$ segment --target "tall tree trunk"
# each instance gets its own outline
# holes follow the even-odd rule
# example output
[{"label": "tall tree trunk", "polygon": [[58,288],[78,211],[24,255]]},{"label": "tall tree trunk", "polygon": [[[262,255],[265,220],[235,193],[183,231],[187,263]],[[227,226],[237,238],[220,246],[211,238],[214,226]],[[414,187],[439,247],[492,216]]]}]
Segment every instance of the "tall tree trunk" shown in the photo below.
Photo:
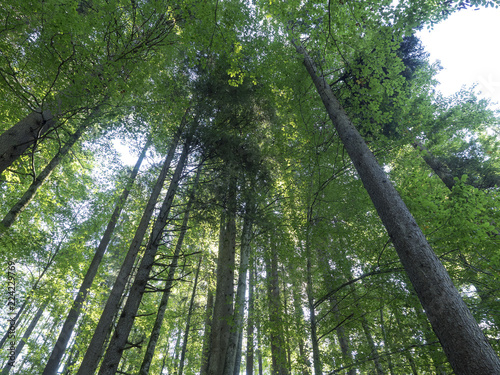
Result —
[{"label": "tall tree trunk", "polygon": [[148,281],[150,272],[154,263],[157,250],[161,242],[163,230],[167,222],[174,198],[188,157],[189,145],[189,140],[186,140],[180,157],[166,196],[160,209],[160,211],[151,233],[149,241],[140,264],[126,303],[124,308],[121,314],[100,368],[99,375],[114,375],[117,371],[120,360],[139,307],[144,292]]},{"label": "tall tree trunk", "polygon": [[283,336],[283,325],[281,317],[281,305],[279,285],[277,250],[271,242],[270,247],[270,259],[266,259],[266,270],[268,285],[268,294],[270,329],[270,336],[272,363],[272,375],[288,375],[288,370],[286,364],[286,356]]},{"label": "tall tree trunk", "polygon": [[196,291],[198,284],[198,278],[202,260],[203,256],[201,255],[198,262],[192,293],[188,311],[186,325],[184,335],[183,343],[180,357],[179,366],[179,370],[178,375],[182,375],[183,374],[185,355],[187,350],[187,346],[189,335],[190,327],[190,323],[194,306],[194,300],[196,295]]},{"label": "tall tree trunk", "polygon": [[39,308],[24,333],[23,336],[16,346],[14,355],[14,359],[12,359],[12,356],[9,356],[9,360],[3,369],[1,375],[7,375],[11,371],[14,363],[16,358],[21,352],[34,329],[46,308],[50,299],[48,297],[44,302]]},{"label": "tall tree trunk", "polygon": [[188,111],[186,113],[177,132],[174,136],[169,151],[146,206],[140,222],[109,296],[105,307],[93,335],[79,369],[76,375],[94,375],[100,360],[108,333],[111,329],[113,320],[119,310],[121,298],[126,284],[133,268],[136,258],[150,222],[155,206],[163,186],[176,150],[181,131],[184,126]]},{"label": "tall tree trunk", "polygon": [[236,196],[237,190],[235,177],[229,175],[228,182],[227,204],[225,218],[225,227],[221,226],[220,233],[219,250],[217,266],[217,277],[214,308],[211,333],[209,363],[208,364],[208,375],[219,375],[223,374],[225,363],[233,314],[234,275],[235,261],[236,231],[235,219],[236,213]]},{"label": "tall tree trunk", "polygon": [[451,191],[455,183],[454,177],[450,169],[442,162],[433,155],[430,152],[420,141],[416,141],[413,143],[413,147],[421,151],[422,157],[427,164],[442,181],[448,188]]},{"label": "tall tree trunk", "polygon": [[53,113],[49,110],[42,111],[38,110],[31,113],[9,129],[0,135],[0,174],[4,172],[16,159],[24,153],[24,151],[34,144],[50,129],[57,123]]},{"label": "tall tree trunk", "polygon": [[372,336],[370,327],[367,320],[364,315],[360,318],[362,326],[370,351],[371,356],[373,359],[377,375],[384,375],[384,371],[380,362],[379,357],[379,353]]},{"label": "tall tree trunk", "polygon": [[313,362],[314,370],[315,374],[322,374],[322,366],[319,349],[319,341],[317,335],[317,327],[313,293],[312,283],[311,256],[309,248],[309,240],[306,240],[307,272],[307,295],[309,308],[310,320],[311,336],[311,340],[313,352]]},{"label": "tall tree trunk", "polygon": [[87,128],[88,124],[81,125],[75,133],[71,135],[64,145],[56,154],[49,163],[37,177],[34,180],[24,194],[10,210],[5,216],[0,224],[0,237],[5,233],[6,229],[10,228],[14,222],[21,213],[28,205],[34,197],[37,191],[60,163],[65,156],[82,135],[84,130]]},{"label": "tall tree trunk", "polygon": [[100,264],[108,246],[122,210],[129,195],[147,151],[152,142],[148,139],[129,177],[125,187],[116,205],[112,215],[93,258],[71,307],[62,329],[57,340],[44,370],[43,375],[53,375],[57,374],[61,359],[66,349],[67,345],[82,309],[83,304],[86,299],[98,270]]},{"label": "tall tree trunk", "polygon": [[330,117],[383,223],[393,243],[402,264],[416,292],[432,326],[455,372],[459,375],[483,375],[500,373],[500,361],[461,297],[444,267],[435,254],[406,206],[360,135],[335,97],[324,77],[319,77],[313,61],[301,45],[296,45],[297,52],[304,56],[304,64],[312,79]]},{"label": "tall tree trunk", "polygon": [[299,364],[303,375],[311,375],[311,363],[306,352],[306,346],[304,338],[308,337],[304,325],[305,320],[302,308],[302,302],[301,291],[298,290],[296,279],[292,278],[293,287],[292,287],[295,324],[297,328],[297,337],[299,349]]},{"label": "tall tree trunk", "polygon": [[204,337],[202,351],[202,355],[201,362],[202,362],[200,370],[200,375],[206,375],[208,371],[209,356],[210,350],[210,346],[212,315],[214,299],[214,294],[212,290],[209,285],[207,296],[207,302],[205,315],[204,330]]},{"label": "tall tree trunk", "polygon": [[246,375],[253,375],[254,365],[254,282],[255,284],[254,275],[254,271],[253,262],[251,259],[251,263],[249,271],[249,290],[248,309],[247,332],[246,362]]},{"label": "tall tree trunk", "polygon": [[380,324],[384,345],[384,351],[386,352],[387,362],[389,369],[389,371],[391,375],[395,375],[391,357],[391,346],[388,341],[385,326],[384,316],[383,312],[383,308],[381,308],[380,311]]},{"label": "tall tree trunk", "polygon": [[236,366],[237,353],[239,348],[240,336],[242,334],[243,320],[245,308],[246,282],[250,251],[250,244],[252,233],[252,227],[253,203],[248,199],[242,232],[241,241],[240,261],[237,291],[235,300],[234,323],[230,335],[227,349],[226,362],[223,375],[233,375],[235,367],[239,368],[239,364]]},{"label": "tall tree trunk", "polygon": [[151,332],[148,344],[144,358],[138,375],[147,375],[151,364],[159,337],[161,329],[168,303],[177,268],[178,261],[180,252],[182,248],[184,238],[187,231],[190,212],[194,199],[195,192],[201,171],[201,166],[200,166],[197,173],[189,198],[184,215],[177,243],[175,247],[170,266],[161,301],[159,305],[157,314],[153,328]]}]

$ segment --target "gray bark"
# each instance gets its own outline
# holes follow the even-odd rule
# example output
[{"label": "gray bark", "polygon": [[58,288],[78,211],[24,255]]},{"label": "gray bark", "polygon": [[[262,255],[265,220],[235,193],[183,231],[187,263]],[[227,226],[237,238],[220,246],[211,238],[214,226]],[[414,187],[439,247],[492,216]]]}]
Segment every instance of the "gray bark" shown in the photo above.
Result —
[{"label": "gray bark", "polygon": [[266,272],[268,280],[268,292],[269,314],[269,319],[271,324],[270,341],[271,346],[272,368],[271,375],[288,375],[288,370],[286,364],[286,355],[283,334],[283,325],[281,317],[281,306],[278,271],[278,260],[276,248],[271,243],[270,255],[270,259],[266,260]]},{"label": "gray bark", "polygon": [[248,309],[247,332],[247,336],[246,359],[246,375],[253,375],[254,363],[254,306],[254,270],[251,265],[249,272],[249,296]]},{"label": "gray bark", "polygon": [[225,363],[230,331],[230,321],[232,322],[234,312],[233,307],[235,255],[236,231],[235,219],[236,213],[236,181],[235,177],[228,177],[228,188],[226,214],[225,227],[221,226],[218,258],[217,267],[217,277],[215,299],[211,333],[209,361],[207,375],[221,375],[224,370]]},{"label": "gray bark", "polygon": [[73,133],[64,145],[56,154],[49,163],[31,184],[27,190],[5,216],[0,225],[0,237],[4,234],[6,229],[10,228],[14,222],[21,213],[28,205],[34,197],[38,189],[52,173],[72,147],[82,135],[86,127],[87,126],[81,126],[74,134]]},{"label": "gray bark", "polygon": [[119,309],[121,298],[141,245],[148,227],[157,201],[163,186],[173,158],[176,150],[180,134],[180,130],[184,127],[185,118],[184,118],[178,131],[173,138],[169,151],[151,194],[135,234],[109,296],[88,348],[76,375],[94,375],[98,366],[103,350],[104,344],[112,325],[113,320]]},{"label": "gray bark", "polygon": [[332,121],[391,239],[402,264],[412,284],[432,326],[455,372],[459,375],[491,375],[500,373],[500,361],[461,297],[444,267],[432,250],[425,237],[394,187],[358,132],[353,125],[324,78],[317,75],[316,67],[304,48],[300,45],[296,45],[297,52],[304,56],[304,63]]},{"label": "gray bark", "polygon": [[0,174],[4,172],[9,166],[31,146],[37,142],[45,133],[55,125],[56,121],[53,114],[50,110],[39,110],[31,113],[9,129],[0,135]]},{"label": "gray bark", "polygon": [[241,241],[240,265],[239,270],[237,291],[235,301],[234,324],[229,339],[226,360],[226,364],[224,368],[224,375],[233,375],[236,367],[240,365],[236,363],[238,350],[238,346],[242,332],[244,312],[245,308],[246,282],[250,251],[250,244],[252,232],[252,219],[251,217],[253,209],[251,206],[253,204],[249,201],[247,204],[247,210],[243,225]]},{"label": "gray bark", "polygon": [[368,324],[367,320],[364,315],[360,318],[362,326],[368,345],[370,349],[371,358],[373,358],[374,363],[377,375],[384,375],[384,371],[380,362],[379,357],[379,353],[372,336],[370,328]]},{"label": "gray bark", "polygon": [[202,364],[200,370],[200,375],[206,375],[208,371],[208,367],[210,348],[211,328],[214,297],[213,291],[209,288],[207,296],[207,301],[204,326],[205,326],[204,332],[204,336],[202,352]]},{"label": "gray bark", "polygon": [[151,332],[148,344],[144,358],[138,375],[147,375],[151,364],[159,337],[161,329],[168,303],[176,272],[180,252],[182,248],[184,238],[187,231],[190,212],[194,199],[195,191],[199,178],[201,170],[201,166],[200,166],[197,173],[193,187],[190,194],[177,242],[172,256],[168,274],[164,289],[153,328]]},{"label": "gray bark", "polygon": [[86,273],[66,319],[42,375],[55,375],[60,367],[60,363],[74,328],[81,313],[83,304],[86,299],[98,270],[100,264],[108,246],[122,210],[129,195],[141,165],[146,155],[146,153],[152,141],[148,139],[129,177],[125,187],[116,205],[106,229],[103,235],[90,265]]},{"label": "gray bark", "polygon": [[317,333],[317,327],[314,303],[312,284],[312,278],[311,265],[309,245],[306,240],[306,244],[307,268],[307,295],[309,308],[310,318],[311,336],[311,340],[313,352],[313,361],[314,371],[316,375],[322,375],[322,365],[320,357]]},{"label": "gray bark", "polygon": [[173,176],[166,196],[163,202],[157,219],[152,230],[149,241],[138,269],[134,282],[132,286],[125,306],[121,314],[100,368],[99,375],[114,375],[118,368],[119,363],[142,298],[144,292],[148,281],[150,272],[154,263],[156,253],[161,241],[163,230],[166,224],[181,177],[182,173],[188,157],[189,141],[186,141]]},{"label": "gray bark", "polygon": [[179,370],[178,375],[182,375],[183,374],[185,355],[187,350],[187,346],[189,335],[190,327],[190,323],[194,306],[194,300],[196,295],[196,291],[198,283],[199,272],[201,267],[201,263],[203,258],[204,257],[200,256],[197,267],[191,298],[188,311],[186,324],[183,341],[179,364]]},{"label": "gray bark", "polygon": [[415,141],[413,144],[414,148],[420,150],[422,157],[427,164],[442,181],[448,188],[451,192],[455,184],[455,181],[452,173],[450,169],[442,162],[431,154],[429,150],[423,145],[419,141]]}]

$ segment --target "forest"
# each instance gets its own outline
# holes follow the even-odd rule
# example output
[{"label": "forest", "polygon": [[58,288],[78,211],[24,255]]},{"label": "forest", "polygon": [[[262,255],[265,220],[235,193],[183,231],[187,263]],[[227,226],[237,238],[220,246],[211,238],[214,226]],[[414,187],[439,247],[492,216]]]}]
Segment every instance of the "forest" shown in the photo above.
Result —
[{"label": "forest", "polygon": [[407,375],[500,375],[500,358],[500,113],[471,86],[446,97],[438,92],[436,76],[442,66],[431,60],[415,34],[466,8],[498,7],[500,1],[474,0],[199,0],[0,0],[0,194],[1,374],[258,375]]}]

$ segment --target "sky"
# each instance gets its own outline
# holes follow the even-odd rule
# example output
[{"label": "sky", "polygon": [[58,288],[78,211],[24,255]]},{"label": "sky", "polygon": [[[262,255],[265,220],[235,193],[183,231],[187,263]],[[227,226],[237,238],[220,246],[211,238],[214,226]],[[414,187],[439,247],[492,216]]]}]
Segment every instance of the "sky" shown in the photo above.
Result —
[{"label": "sky", "polygon": [[[418,34],[430,55],[431,61],[440,60],[443,69],[436,78],[441,83],[438,88],[444,95],[448,96],[459,90],[462,85],[470,86],[476,82],[478,83],[477,90],[482,92],[481,97],[491,98],[495,102],[500,103],[500,9],[488,8],[481,8],[480,10],[466,9],[455,13],[446,20],[434,26],[433,30],[424,30]],[[500,104],[493,107],[500,110]]]}]

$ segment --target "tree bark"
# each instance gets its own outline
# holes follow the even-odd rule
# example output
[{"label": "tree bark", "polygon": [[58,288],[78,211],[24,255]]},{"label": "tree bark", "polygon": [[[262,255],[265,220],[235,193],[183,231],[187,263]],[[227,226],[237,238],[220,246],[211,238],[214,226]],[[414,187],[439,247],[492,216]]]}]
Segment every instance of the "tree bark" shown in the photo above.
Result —
[{"label": "tree bark", "polygon": [[249,294],[248,309],[247,332],[247,336],[246,359],[246,375],[253,375],[254,365],[254,307],[254,269],[252,265],[249,270]]},{"label": "tree bark", "polygon": [[208,371],[208,367],[210,348],[211,328],[214,297],[213,291],[209,288],[207,295],[207,302],[205,315],[204,330],[204,336],[202,352],[202,356],[201,360],[202,362],[200,370],[200,375],[206,375]]},{"label": "tree bark", "polygon": [[500,361],[455,287],[445,268],[434,253],[411,214],[360,135],[335,97],[325,78],[317,76],[315,64],[301,45],[295,45],[297,52],[304,56],[304,63],[335,127],[393,243],[402,264],[416,292],[432,326],[455,372],[459,375],[491,375],[500,373]]},{"label": "tree bark", "polygon": [[198,278],[202,260],[204,256],[200,256],[197,267],[191,298],[188,311],[186,325],[182,347],[179,364],[179,370],[178,375],[182,375],[183,374],[185,355],[187,350],[187,346],[189,335],[190,327],[190,323],[194,306],[194,300],[196,295],[196,291],[198,283]]},{"label": "tree bark", "polygon": [[310,317],[311,339],[312,346],[313,352],[313,362],[314,370],[315,374],[322,374],[322,367],[319,350],[319,343],[317,335],[317,327],[314,303],[312,283],[312,277],[310,253],[309,247],[308,240],[306,240],[307,272],[307,294],[309,309]]},{"label": "tree bark", "polygon": [[281,307],[278,272],[278,260],[276,248],[271,243],[270,248],[270,259],[266,259],[266,270],[268,286],[269,319],[271,332],[270,337],[272,364],[271,375],[288,375],[288,370],[286,364],[286,355],[283,336],[283,325],[281,317]]},{"label": "tree bark", "polygon": [[226,358],[226,363],[223,375],[233,375],[236,367],[239,367],[239,363],[236,364],[238,350],[238,346],[242,332],[244,312],[245,308],[246,282],[250,251],[250,244],[252,232],[252,202],[248,200],[241,238],[240,266],[239,270],[237,291],[235,301],[234,324],[229,339]]},{"label": "tree bark", "polygon": [[139,307],[144,292],[149,278],[149,275],[154,263],[157,250],[161,242],[163,230],[166,224],[181,177],[185,165],[187,161],[189,148],[189,141],[187,140],[184,145],[178,163],[156,221],[152,230],[149,241],[140,264],[126,303],[121,314],[100,368],[99,375],[114,375],[117,371],[120,360]]},{"label": "tree bark", "polygon": [[86,128],[86,126],[81,126],[74,134],[73,133],[64,145],[56,154],[49,163],[35,179],[24,194],[5,216],[0,225],[0,237],[5,233],[6,229],[10,228],[14,222],[21,213],[28,205],[34,197],[37,191],[60,163],[64,157],[81,136]]},{"label": "tree bark", "polygon": [[129,195],[147,151],[152,141],[148,139],[129,177],[125,187],[116,205],[113,213],[97,249],[76,296],[57,340],[42,375],[53,375],[57,374],[60,363],[74,328],[80,315],[83,304],[86,299],[98,270],[100,264],[108,246],[122,210]]},{"label": "tree bark", "polygon": [[161,329],[168,303],[177,268],[179,256],[188,227],[190,212],[194,199],[195,192],[201,171],[201,166],[200,166],[197,173],[194,184],[192,188],[186,208],[178,239],[175,247],[164,289],[153,328],[151,332],[148,344],[144,358],[138,375],[147,375],[154,355],[155,350],[160,334]]},{"label": "tree bark", "polygon": [[34,144],[50,129],[55,125],[56,120],[53,114],[50,110],[42,111],[38,110],[31,113],[9,129],[0,135],[0,174],[4,172],[15,160],[25,152],[25,150]]},{"label": "tree bark", "polygon": [[413,142],[413,147],[417,149],[421,152],[422,157],[427,164],[442,181],[448,188],[451,192],[455,184],[455,181],[452,173],[450,169],[443,163],[438,159],[432,155],[428,149],[418,141]]},{"label": "tree bark", "polygon": [[235,254],[236,232],[235,218],[236,214],[236,178],[231,176],[228,179],[228,187],[225,225],[221,225],[221,230],[217,268],[217,277],[214,308],[211,331],[210,350],[207,375],[221,375],[224,370],[225,363],[230,331],[230,325],[232,321],[234,312],[233,307]]},{"label": "tree bark", "polygon": [[114,317],[117,313],[120,307],[120,301],[127,282],[133,268],[136,258],[150,222],[155,206],[163,186],[173,158],[174,157],[181,130],[184,126],[185,119],[188,112],[187,110],[178,132],[174,136],[169,151],[146,206],[140,222],[109,296],[105,307],[92,337],[91,341],[76,375],[94,375],[100,360],[107,335],[111,328]]}]

